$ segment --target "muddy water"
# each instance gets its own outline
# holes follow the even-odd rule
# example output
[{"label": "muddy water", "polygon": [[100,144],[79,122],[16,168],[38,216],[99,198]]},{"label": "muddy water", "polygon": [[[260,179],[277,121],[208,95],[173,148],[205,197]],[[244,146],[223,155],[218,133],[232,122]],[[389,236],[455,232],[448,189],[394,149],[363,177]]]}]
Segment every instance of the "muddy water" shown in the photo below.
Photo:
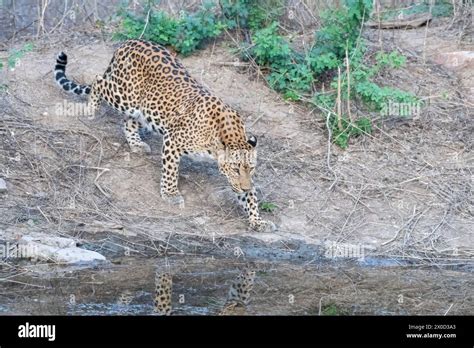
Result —
[{"label": "muddy water", "polygon": [[323,247],[298,241],[266,243],[250,238],[238,239],[227,238],[212,242],[194,238],[169,240],[180,251],[152,243],[135,243],[132,248],[109,237],[106,242],[86,244],[82,247],[96,250],[106,255],[108,261],[96,264],[66,266],[33,263],[25,259],[2,268],[4,281],[0,283],[0,314],[101,315],[154,315],[153,301],[155,273],[171,272],[173,276],[173,314],[178,315],[217,315],[224,306],[229,287],[244,268],[249,267],[256,271],[256,279],[250,303],[236,314],[261,315],[338,315],[369,314],[392,315],[425,314],[442,315],[449,310],[449,314],[474,314],[474,301],[471,289],[474,285],[473,266],[468,264],[441,268],[420,267],[403,260],[395,260],[368,255],[361,259],[339,258],[327,258]]}]

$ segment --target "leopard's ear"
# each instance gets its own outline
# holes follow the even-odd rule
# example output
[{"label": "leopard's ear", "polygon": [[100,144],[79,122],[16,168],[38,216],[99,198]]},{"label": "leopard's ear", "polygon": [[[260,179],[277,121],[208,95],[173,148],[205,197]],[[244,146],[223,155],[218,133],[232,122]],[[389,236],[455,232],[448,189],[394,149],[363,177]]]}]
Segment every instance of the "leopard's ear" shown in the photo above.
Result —
[{"label": "leopard's ear", "polygon": [[252,147],[256,147],[257,143],[257,138],[255,136],[251,135],[251,137],[250,135],[247,141]]}]

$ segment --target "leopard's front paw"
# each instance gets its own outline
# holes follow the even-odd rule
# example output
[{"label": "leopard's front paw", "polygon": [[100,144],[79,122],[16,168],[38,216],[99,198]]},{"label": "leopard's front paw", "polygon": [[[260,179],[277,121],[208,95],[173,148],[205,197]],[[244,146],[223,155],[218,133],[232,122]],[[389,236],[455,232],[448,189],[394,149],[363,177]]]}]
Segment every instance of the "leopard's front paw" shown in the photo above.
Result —
[{"label": "leopard's front paw", "polygon": [[146,143],[145,142],[131,146],[131,151],[132,153],[143,154],[147,154],[151,153],[151,149],[149,145]]},{"label": "leopard's front paw", "polygon": [[184,207],[184,198],[178,193],[176,194],[162,194],[162,197],[168,204],[173,205],[177,205],[181,207]]},{"label": "leopard's front paw", "polygon": [[267,233],[276,231],[277,229],[276,225],[273,222],[265,220],[259,219],[258,220],[250,221],[250,227],[254,230],[260,232],[265,232]]}]

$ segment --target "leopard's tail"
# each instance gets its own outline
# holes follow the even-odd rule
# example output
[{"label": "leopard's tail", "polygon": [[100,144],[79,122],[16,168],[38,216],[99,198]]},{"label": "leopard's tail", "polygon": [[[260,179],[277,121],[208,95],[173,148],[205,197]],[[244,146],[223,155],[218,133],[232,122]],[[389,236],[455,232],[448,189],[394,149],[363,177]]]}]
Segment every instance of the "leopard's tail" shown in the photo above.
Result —
[{"label": "leopard's tail", "polygon": [[90,94],[91,90],[91,85],[81,85],[74,82],[68,79],[65,74],[67,62],[67,55],[63,52],[58,54],[54,71],[55,80],[61,88],[70,93],[74,93],[78,95],[85,95]]}]

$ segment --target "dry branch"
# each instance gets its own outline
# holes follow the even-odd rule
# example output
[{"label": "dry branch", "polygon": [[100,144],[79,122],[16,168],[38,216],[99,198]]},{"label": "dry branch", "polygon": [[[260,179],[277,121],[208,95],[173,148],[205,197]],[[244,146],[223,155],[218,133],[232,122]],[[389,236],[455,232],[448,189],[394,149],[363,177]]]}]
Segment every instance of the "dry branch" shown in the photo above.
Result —
[{"label": "dry branch", "polygon": [[364,25],[370,28],[391,29],[405,29],[416,28],[422,26],[426,24],[432,20],[432,15],[428,13],[418,18],[409,19],[409,18],[402,20],[390,20],[377,22],[373,21],[367,21]]}]

